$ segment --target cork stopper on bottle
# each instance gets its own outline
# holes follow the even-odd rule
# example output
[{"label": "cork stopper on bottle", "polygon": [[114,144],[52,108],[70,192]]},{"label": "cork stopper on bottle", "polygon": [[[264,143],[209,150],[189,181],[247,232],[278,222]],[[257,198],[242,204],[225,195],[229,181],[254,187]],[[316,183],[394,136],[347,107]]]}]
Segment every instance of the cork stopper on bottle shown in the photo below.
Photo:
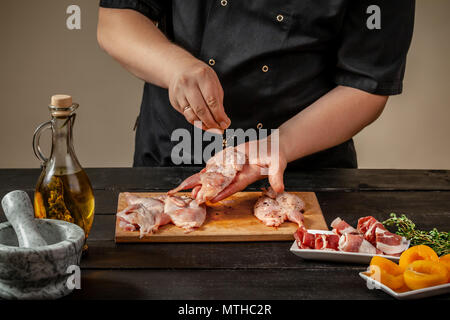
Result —
[{"label": "cork stopper on bottle", "polygon": [[58,95],[53,95],[51,98],[51,102],[49,106],[52,116],[59,117],[66,117],[72,114],[72,112],[79,106],[77,105],[72,103],[72,96],[63,94],[56,94]]}]

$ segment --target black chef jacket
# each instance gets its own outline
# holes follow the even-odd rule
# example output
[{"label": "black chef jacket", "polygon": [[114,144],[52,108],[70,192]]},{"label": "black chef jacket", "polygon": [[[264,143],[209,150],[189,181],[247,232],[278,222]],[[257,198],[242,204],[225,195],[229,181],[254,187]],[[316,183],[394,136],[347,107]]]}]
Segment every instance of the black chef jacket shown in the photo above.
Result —
[{"label": "black chef jacket", "polygon": [[[159,23],[160,27],[171,40],[211,66],[217,74],[223,87],[225,111],[232,121],[231,128],[255,128],[259,122],[267,129],[276,128],[338,85],[346,86],[381,95],[393,95],[401,93],[406,59],[413,31],[415,0],[208,0],[100,0],[100,7],[132,9]],[[185,128],[192,133],[194,129],[183,116],[171,107],[166,90],[146,82],[136,132],[134,166],[172,166],[171,150],[179,141],[171,141],[171,133],[178,128]],[[287,168],[348,167],[358,167],[353,141],[349,140],[337,146],[293,162]],[[372,4],[379,7],[380,28],[373,28],[373,10]],[[298,135],[309,135],[299,127]]]}]

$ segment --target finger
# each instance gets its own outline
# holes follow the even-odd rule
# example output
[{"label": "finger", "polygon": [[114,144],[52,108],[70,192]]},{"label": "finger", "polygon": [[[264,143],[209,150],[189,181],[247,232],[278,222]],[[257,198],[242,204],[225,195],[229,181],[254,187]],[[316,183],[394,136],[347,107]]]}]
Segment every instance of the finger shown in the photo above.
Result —
[{"label": "finger", "polygon": [[219,81],[216,77],[212,79],[204,78],[199,82],[199,88],[212,116],[213,116],[215,121],[220,125],[220,128],[224,129],[228,128],[231,123],[231,121],[226,114],[224,109],[223,102],[223,91]]},{"label": "finger", "polygon": [[182,114],[183,114],[187,121],[200,129],[206,130],[209,129],[205,127],[201,122],[201,121],[197,116],[190,106],[189,103],[185,97],[183,95],[183,97],[178,99],[180,100],[175,103],[180,106],[179,110],[178,111]]},{"label": "finger", "polygon": [[237,192],[241,191],[247,187],[247,186],[262,177],[257,172],[252,171],[244,169],[244,170],[237,174],[233,182],[215,197],[211,201],[212,203],[220,201],[224,199]]},{"label": "finger", "polygon": [[183,114],[183,107],[177,102],[179,101],[174,100],[170,100],[170,102],[173,108],[180,113]]},{"label": "finger", "polygon": [[210,112],[208,107],[207,107],[199,88],[195,87],[186,93],[186,97],[192,109],[196,115],[203,123],[207,128],[220,128],[219,124],[216,122]]},{"label": "finger", "polygon": [[169,91],[169,100],[174,109],[180,113],[183,114],[183,107],[187,105],[187,101],[183,98],[184,99],[179,99],[178,97],[173,95],[172,91]]},{"label": "finger", "polygon": [[169,191],[168,190],[168,195],[172,195],[182,190],[194,188],[196,186],[200,184],[200,173],[197,173],[187,178],[177,187]]},{"label": "finger", "polygon": [[[217,129],[210,129],[206,127],[203,123],[196,115],[194,111],[190,108],[191,107],[187,108],[185,106],[183,114],[188,122],[190,123],[196,127],[202,130],[212,130],[213,132],[214,133],[218,133],[213,130],[219,130]],[[218,132],[219,133],[217,134],[222,134],[222,132]]]},{"label": "finger", "polygon": [[232,183],[228,186],[215,197],[211,200],[210,201],[210,202],[215,203],[220,201],[228,197],[237,192],[241,191],[247,187],[250,183],[245,183],[245,181],[237,181]]},{"label": "finger", "polygon": [[281,193],[284,191],[284,187],[283,176],[286,165],[281,163],[279,163],[276,167],[272,166],[269,169],[269,174],[268,179],[269,177],[269,182],[273,190],[277,193]]},{"label": "finger", "polygon": [[187,121],[196,127],[200,129],[206,130],[208,129],[203,123],[197,116],[194,111],[191,107],[185,107],[183,113]]}]

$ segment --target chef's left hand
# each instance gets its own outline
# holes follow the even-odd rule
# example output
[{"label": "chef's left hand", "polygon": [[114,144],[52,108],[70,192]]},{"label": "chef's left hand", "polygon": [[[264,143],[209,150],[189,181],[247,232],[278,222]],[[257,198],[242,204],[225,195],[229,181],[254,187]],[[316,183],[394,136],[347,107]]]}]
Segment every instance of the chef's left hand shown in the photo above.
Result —
[{"label": "chef's left hand", "polygon": [[[258,180],[268,177],[271,186],[275,192],[279,193],[284,191],[283,175],[287,164],[286,158],[281,146],[272,151],[270,137],[266,139],[253,141],[244,144],[244,146],[237,146],[238,150],[242,152],[244,148],[248,159],[242,170],[238,172],[233,182],[229,185],[210,202],[217,202],[222,200],[235,193],[243,190],[250,184]],[[258,143],[260,147],[263,143],[267,145],[267,151],[264,155],[260,155],[258,151]]]}]

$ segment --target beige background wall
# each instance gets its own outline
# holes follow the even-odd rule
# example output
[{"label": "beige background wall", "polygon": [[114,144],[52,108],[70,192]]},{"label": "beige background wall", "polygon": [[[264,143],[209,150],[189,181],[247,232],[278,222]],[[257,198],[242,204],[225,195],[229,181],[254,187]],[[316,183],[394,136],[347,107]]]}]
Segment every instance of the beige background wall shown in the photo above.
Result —
[{"label": "beige background wall", "polygon": [[[134,147],[134,134],[132,130],[139,107],[143,83],[126,72],[99,48],[96,42],[97,0],[25,0],[1,0],[0,8],[0,168],[35,167],[39,165],[32,152],[31,145],[32,134],[37,125],[49,119],[47,107],[51,95],[55,93],[71,93],[80,104],[75,131],[75,149],[84,167],[131,166]],[[450,169],[450,18],[450,0],[417,0],[416,23],[413,41],[408,60],[403,95],[391,98],[385,111],[379,120],[356,137],[360,168],[425,168]],[[82,11],[82,30],[68,31],[65,25],[66,9],[69,4],[78,4]]]}]

